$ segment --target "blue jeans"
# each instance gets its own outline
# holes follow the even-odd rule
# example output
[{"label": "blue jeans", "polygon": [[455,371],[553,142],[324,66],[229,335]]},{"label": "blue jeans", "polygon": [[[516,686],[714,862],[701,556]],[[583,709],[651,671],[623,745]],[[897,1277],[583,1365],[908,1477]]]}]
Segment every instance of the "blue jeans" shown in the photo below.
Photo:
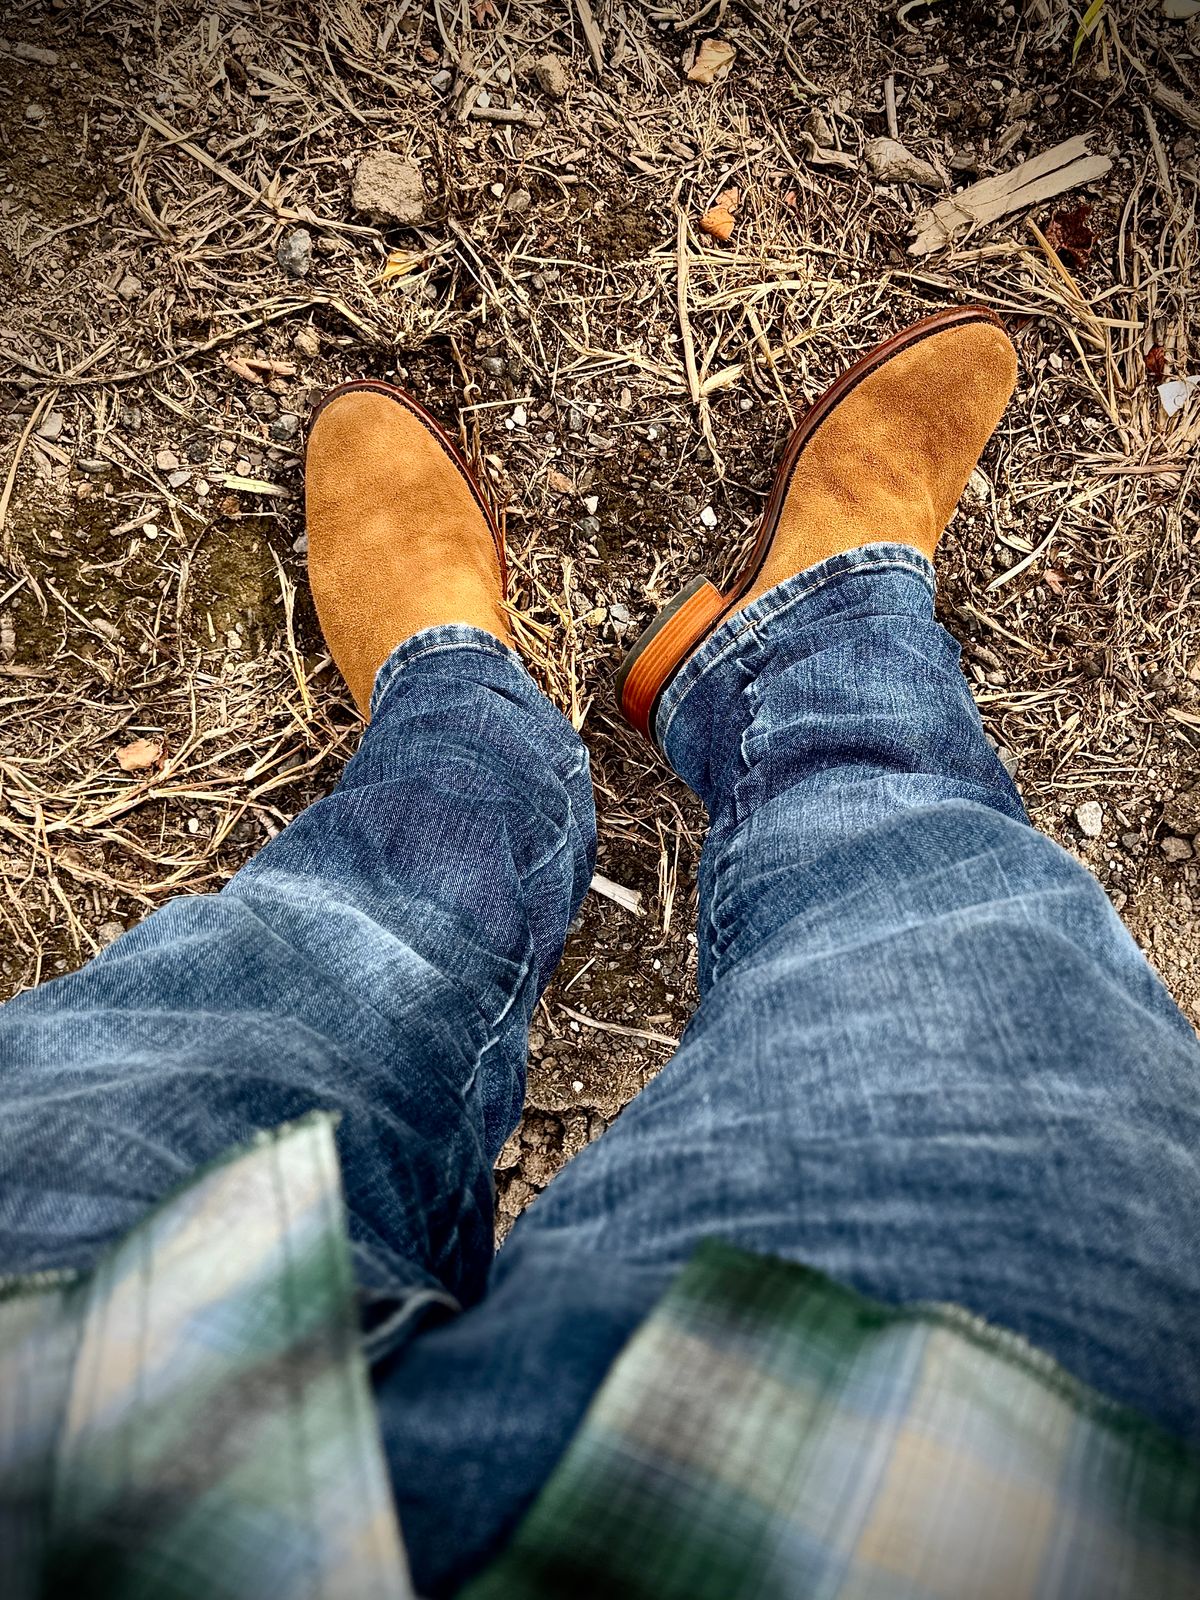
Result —
[{"label": "blue jeans", "polygon": [[807,1262],[881,1300],[952,1300],[1031,1339],[1088,1382],[1200,1441],[1200,1049],[1089,872],[1030,827],[1010,780],[988,746],[950,639],[934,621],[932,569],[913,549],[877,544],[836,557],[765,594],[718,629],[671,683],[657,723],[671,766],[705,801],[712,821],[700,875],[700,1007],[676,1056],[610,1129],[548,1186],[493,1261],[491,1167],[522,1106],[528,1023],[590,878],[595,821],[585,747],[501,643],[462,625],[430,629],[399,646],[378,676],[371,724],[339,787],[291,824],[217,895],[175,900],[76,973],[18,998],[0,1011],[0,1271],[83,1265],[196,1166],[261,1128],[324,1106],[341,1110],[340,1147],[383,1435],[420,1592],[448,1593],[497,1547],[548,1475],[614,1355],[703,1236]]}]

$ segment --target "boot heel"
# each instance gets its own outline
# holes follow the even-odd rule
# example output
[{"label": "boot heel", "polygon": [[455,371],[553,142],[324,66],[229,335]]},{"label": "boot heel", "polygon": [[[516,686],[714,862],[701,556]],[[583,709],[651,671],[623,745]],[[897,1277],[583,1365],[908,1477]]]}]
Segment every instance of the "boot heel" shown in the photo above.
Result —
[{"label": "boot heel", "polygon": [[661,695],[675,672],[705,634],[713,628],[729,605],[728,598],[704,577],[695,579],[662,609],[627,654],[617,674],[614,685],[619,710],[631,725],[653,744],[653,718]]}]

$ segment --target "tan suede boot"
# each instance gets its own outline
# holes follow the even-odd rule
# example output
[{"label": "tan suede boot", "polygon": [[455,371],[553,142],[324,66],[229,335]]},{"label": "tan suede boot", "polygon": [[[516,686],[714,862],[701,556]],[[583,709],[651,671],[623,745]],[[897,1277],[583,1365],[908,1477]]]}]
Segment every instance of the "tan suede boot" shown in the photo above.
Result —
[{"label": "tan suede boot", "polygon": [[315,411],[308,436],[305,483],[310,583],[325,641],[361,712],[366,715],[376,672],[396,645],[424,628],[445,623],[468,623],[512,642],[504,607],[505,573],[502,541],[486,500],[447,433],[411,396],[383,382],[361,381],[331,391]]},{"label": "tan suede boot", "polygon": [[912,545],[932,559],[940,536],[1016,384],[1016,355],[997,318],[984,307],[965,307],[939,312],[885,341],[847,371],[810,409],[787,444],[749,561],[723,593],[705,578],[696,579],[657,616],[627,655],[616,680],[617,701],[625,718],[651,741],[657,704],[675,672],[724,618],[780,582],[834,554],[877,540]]}]

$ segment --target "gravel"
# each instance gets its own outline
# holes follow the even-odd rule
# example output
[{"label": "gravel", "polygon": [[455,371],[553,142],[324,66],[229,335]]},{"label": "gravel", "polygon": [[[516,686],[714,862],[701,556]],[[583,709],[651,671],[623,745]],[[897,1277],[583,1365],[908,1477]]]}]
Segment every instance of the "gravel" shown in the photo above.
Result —
[{"label": "gravel", "polygon": [[1075,811],[1075,820],[1082,834],[1087,838],[1095,839],[1100,837],[1103,826],[1103,811],[1101,805],[1093,799],[1080,804]]},{"label": "gravel", "polygon": [[311,233],[306,229],[297,229],[282,238],[277,248],[276,257],[278,264],[289,277],[298,280],[307,278],[311,270],[313,241]]}]

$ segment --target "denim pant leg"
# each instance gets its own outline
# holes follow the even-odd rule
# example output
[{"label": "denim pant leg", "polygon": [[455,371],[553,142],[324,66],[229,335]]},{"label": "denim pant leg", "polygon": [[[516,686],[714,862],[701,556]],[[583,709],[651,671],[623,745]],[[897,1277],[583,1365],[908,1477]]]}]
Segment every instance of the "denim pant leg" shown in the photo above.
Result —
[{"label": "denim pant leg", "polygon": [[702,1003],[675,1057],[599,1141],[580,1153],[515,1226],[482,1307],[414,1342],[388,1373],[380,1398],[418,1584],[442,1593],[500,1542],[556,1461],[612,1358],[700,1239],[708,1235],[810,1264],[884,1301],[952,1300],[1033,1340],[1087,1382],[1200,1440],[1200,1362],[1195,1331],[1200,1275],[1200,1047],[1086,868],[1030,827],[1011,783],[986,741],[951,640],[933,619],[933,570],[908,547],[875,545],[834,558],[767,593],[715,633],[671,684],[657,718],[670,762],[707,802],[712,824],[702,867],[700,925]]},{"label": "denim pant leg", "polygon": [[376,686],[373,719],[338,788],[286,827],[219,895],[179,898],[130,931],[79,972],[18,997],[0,1011],[0,1274],[89,1265],[99,1251],[196,1168],[256,1132],[321,1107],[341,1112],[338,1138],[358,1280],[381,1306],[438,1298],[469,1302],[482,1293],[493,1252],[491,1167],[523,1104],[527,1019],[560,954],[566,930],[590,879],[595,821],[586,753],[575,732],[534,687],[514,654],[489,635],[456,625],[422,632],[385,662]]}]

